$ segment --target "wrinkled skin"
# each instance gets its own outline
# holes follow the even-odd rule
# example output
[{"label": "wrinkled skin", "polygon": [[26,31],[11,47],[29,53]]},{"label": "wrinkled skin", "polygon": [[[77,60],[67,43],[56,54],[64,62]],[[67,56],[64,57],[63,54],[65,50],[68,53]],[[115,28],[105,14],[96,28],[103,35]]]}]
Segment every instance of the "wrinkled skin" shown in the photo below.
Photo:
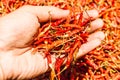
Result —
[{"label": "wrinkled skin", "polygon": [[[49,11],[51,12],[52,20],[60,19],[61,18],[65,18],[68,16],[69,12],[68,10],[62,10],[58,8],[50,6],[34,6],[26,5],[28,6],[24,6],[9,14],[0,18],[0,80],[5,79],[28,79],[33,78],[41,74],[45,73],[48,69],[49,68],[48,66],[47,59],[43,57],[42,53],[31,54],[32,50],[31,45],[31,41],[32,41],[40,26],[40,23],[45,22],[48,20],[49,20]],[[104,33],[100,31],[98,32],[96,32],[90,35],[88,39],[88,42],[82,45],[78,52],[77,57],[78,58],[90,51],[99,45],[100,45],[102,39],[103,41],[104,37]],[[91,31],[95,30],[102,27],[103,26],[103,22],[101,19],[97,19],[91,23]],[[94,10],[90,10],[92,11],[87,11],[89,12],[91,17],[96,17],[98,16],[98,12]],[[56,58],[52,57],[54,64],[55,59]],[[94,12],[95,13],[94,15],[90,14]],[[84,15],[85,18],[87,18],[87,15]],[[96,23],[97,21],[97,25]]]}]

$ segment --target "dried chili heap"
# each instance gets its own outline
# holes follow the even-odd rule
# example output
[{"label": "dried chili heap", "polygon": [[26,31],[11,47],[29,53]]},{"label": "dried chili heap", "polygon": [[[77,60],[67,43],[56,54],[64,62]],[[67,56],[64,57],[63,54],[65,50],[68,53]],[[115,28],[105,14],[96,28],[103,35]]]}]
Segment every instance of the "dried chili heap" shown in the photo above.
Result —
[{"label": "dried chili heap", "polygon": [[[69,80],[119,80],[120,78],[120,1],[118,0],[41,0],[12,0],[2,0],[0,3],[0,14],[3,15],[15,10],[17,8],[26,4],[37,5],[42,5],[40,6],[46,5],[50,5],[58,7],[64,9],[68,9],[71,11],[70,16],[66,19],[61,19],[54,22],[50,20],[45,24],[43,24],[39,30],[39,33],[37,37],[36,37],[33,45],[37,51],[43,51],[45,54],[48,60],[49,64],[51,64],[51,54],[55,54],[58,62],[59,64],[55,64],[56,76],[50,76],[49,72],[40,76],[35,79],[46,80],[50,78],[52,79]],[[85,26],[88,26],[91,19],[83,20],[82,12],[90,9],[95,9],[99,11],[99,17],[102,18],[105,24],[101,30],[105,33],[105,39],[100,46],[90,52],[86,55],[81,58],[81,59],[74,61],[74,59],[72,56],[76,54],[81,44],[85,43],[87,41],[86,39],[88,35],[86,31],[87,27]],[[67,61],[65,66],[61,67],[65,57],[67,57]],[[52,72],[54,75],[54,71],[52,68]],[[61,72],[61,70],[63,70],[66,69],[65,71]],[[44,34],[44,36],[41,35]]]}]

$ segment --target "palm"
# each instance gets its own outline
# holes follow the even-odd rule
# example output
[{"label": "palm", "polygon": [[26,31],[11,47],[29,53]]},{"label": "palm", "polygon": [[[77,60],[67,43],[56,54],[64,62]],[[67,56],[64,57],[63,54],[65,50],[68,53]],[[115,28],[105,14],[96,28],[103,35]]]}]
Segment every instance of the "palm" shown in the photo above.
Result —
[{"label": "palm", "polygon": [[[40,22],[42,22],[47,21],[49,16],[48,11],[53,11],[53,19],[58,19],[64,17],[66,17],[68,14],[68,12],[64,12],[61,10],[57,8],[49,7],[42,8],[40,7],[34,7],[36,10],[37,11],[32,11],[30,10],[34,10],[33,7],[29,6],[27,6],[19,9],[12,13],[9,13],[11,14],[5,16],[0,19],[0,26],[4,26],[0,28],[0,41],[1,55],[0,53],[1,59],[1,63],[3,71],[4,75],[5,74],[4,78],[13,78],[13,79],[17,77],[18,79],[31,78],[43,73],[47,71],[48,67],[47,60],[42,55],[42,53],[31,54],[32,50],[31,43],[34,38],[35,34],[36,34],[38,29],[40,25],[39,21]],[[85,52],[83,51],[85,46],[89,46],[90,43],[83,45],[83,49],[82,47],[80,51],[83,52],[77,55],[79,56],[86,53],[100,44],[101,41],[99,39],[98,43],[97,43],[91,48],[88,47],[88,51]],[[39,8],[41,11],[40,13],[38,10]],[[61,15],[59,16],[58,17],[58,12]],[[102,38],[100,36],[96,38]],[[42,12],[42,11],[46,11],[47,12]],[[95,39],[96,37],[95,35],[95,37],[93,36]],[[93,40],[93,42],[91,41],[93,44],[94,42]],[[102,36],[103,38],[103,35]]]}]

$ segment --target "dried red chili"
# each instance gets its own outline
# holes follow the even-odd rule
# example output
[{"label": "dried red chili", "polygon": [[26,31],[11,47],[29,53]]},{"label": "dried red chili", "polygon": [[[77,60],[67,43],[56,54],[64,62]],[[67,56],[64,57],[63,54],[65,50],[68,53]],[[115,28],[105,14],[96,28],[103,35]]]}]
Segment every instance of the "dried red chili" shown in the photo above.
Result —
[{"label": "dried red chili", "polygon": [[[41,2],[37,0],[30,1],[28,0],[11,0],[5,1],[7,0],[3,0],[1,1],[0,2],[0,15],[4,15],[16,9],[21,6],[26,4],[37,5],[50,5],[58,7],[64,9],[68,9],[71,11],[70,15],[67,19],[63,19],[53,22],[49,22],[45,25],[39,30],[39,33],[42,33],[36,38],[35,39],[34,45],[33,47],[37,49],[35,51],[39,50],[36,48],[44,48],[46,51],[45,55],[48,57],[48,62],[51,63],[51,60],[50,55],[55,53],[56,54],[63,54],[64,52],[65,56],[69,55],[70,59],[68,62],[69,67],[64,72],[60,74],[59,78],[62,80],[71,80],[69,79],[78,80],[82,80],[86,79],[91,80],[89,79],[98,80],[105,80],[109,79],[118,80],[120,79],[120,66],[120,29],[119,25],[120,25],[119,21],[120,15],[120,4],[119,0],[63,0],[65,1],[57,0],[45,0]],[[74,50],[73,48],[71,52],[71,45],[74,45],[74,42],[77,36],[78,37],[84,39],[79,42],[82,43],[86,42],[86,37],[89,35],[81,32],[86,28],[86,24],[92,19],[87,19],[86,21],[82,21],[82,12],[91,9],[97,9],[100,13],[99,17],[103,19],[105,23],[103,28],[101,29],[105,34],[106,35],[105,39],[101,45],[78,60],[74,64],[71,62],[72,58],[71,57],[73,54]],[[62,60],[60,60],[61,64],[56,66],[59,74],[60,67],[62,64]],[[47,72],[45,75],[47,75],[44,77],[40,77],[40,79],[44,79],[46,76],[49,76]],[[71,12],[79,12],[76,14]],[[56,42],[58,44],[52,44],[53,42],[55,43]],[[47,47],[48,44],[53,46],[49,46]],[[87,57],[88,61],[85,60]],[[115,25],[112,23],[116,23]],[[68,32],[71,31],[72,33]],[[46,48],[50,47],[49,48],[49,49]],[[71,54],[68,53],[72,52],[71,53]],[[56,41],[59,40],[58,42]]]}]

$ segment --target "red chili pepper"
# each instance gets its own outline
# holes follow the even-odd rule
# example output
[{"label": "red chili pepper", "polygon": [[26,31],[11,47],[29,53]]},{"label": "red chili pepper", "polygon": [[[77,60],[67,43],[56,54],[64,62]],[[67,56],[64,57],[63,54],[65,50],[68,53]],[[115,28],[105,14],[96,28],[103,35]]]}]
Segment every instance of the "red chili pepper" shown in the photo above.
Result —
[{"label": "red chili pepper", "polygon": [[47,57],[48,64],[52,63],[51,58],[51,54],[47,51],[45,52],[44,52],[46,59]]},{"label": "red chili pepper", "polygon": [[70,80],[77,80],[75,79],[76,77],[76,73],[77,75],[76,69],[73,67],[71,67],[70,78]]},{"label": "red chili pepper", "polygon": [[81,42],[80,41],[76,39],[70,51],[70,53],[68,53],[67,60],[65,67],[69,67],[71,62],[73,59],[73,54],[76,48],[78,48],[81,44]]},{"label": "red chili pepper", "polygon": [[79,25],[84,26],[92,19],[90,18],[85,20]]},{"label": "red chili pepper", "polygon": [[113,45],[107,44],[109,45],[103,45],[103,48],[106,50],[114,50],[115,49],[114,45]]},{"label": "red chili pepper", "polygon": [[87,40],[89,33],[85,32],[86,33],[81,33],[80,36],[82,39],[81,43],[82,41],[84,44]]},{"label": "red chili pepper", "polygon": [[57,71],[58,80],[60,80],[60,69],[65,59],[64,57],[62,58],[57,58],[56,60],[55,67],[56,73]]},{"label": "red chili pepper", "polygon": [[67,19],[62,18],[64,19],[61,19],[51,23],[51,26],[54,26],[52,27],[57,26],[66,20]]},{"label": "red chili pepper", "polygon": [[34,43],[35,44],[39,44],[45,40],[45,38],[40,38],[39,40]]},{"label": "red chili pepper", "polygon": [[85,62],[94,69],[96,69],[94,70],[98,69],[98,67],[95,63],[88,59],[85,59]]},{"label": "red chili pepper", "polygon": [[56,2],[52,5],[54,6],[65,10],[69,8],[68,7],[66,3],[65,2],[61,2],[57,1],[59,2],[55,1]]},{"label": "red chili pepper", "polygon": [[79,19],[78,17],[79,21],[78,19],[78,25],[82,26],[83,17],[83,13],[81,12],[79,15]]}]

